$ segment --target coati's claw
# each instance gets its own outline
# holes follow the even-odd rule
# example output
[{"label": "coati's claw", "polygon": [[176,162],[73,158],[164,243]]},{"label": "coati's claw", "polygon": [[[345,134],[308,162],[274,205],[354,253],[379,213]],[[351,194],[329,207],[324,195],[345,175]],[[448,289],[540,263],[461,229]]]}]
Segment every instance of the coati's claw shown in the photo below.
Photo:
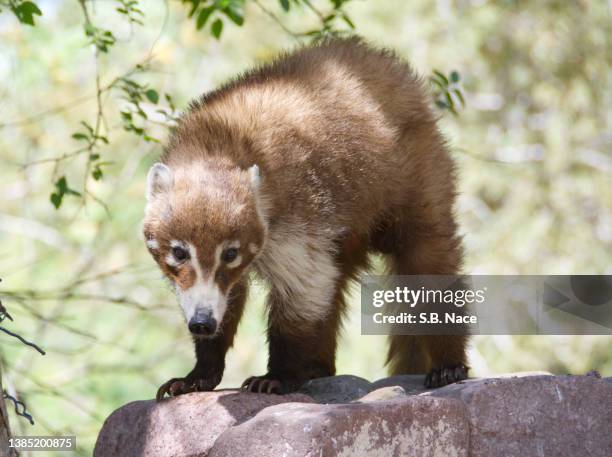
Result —
[{"label": "coati's claw", "polygon": [[283,384],[278,380],[270,378],[266,376],[251,376],[242,384],[241,388],[243,391],[256,393],[277,394],[283,394]]},{"label": "coati's claw", "polygon": [[159,401],[163,399],[166,394],[167,394],[172,397],[172,388],[176,382],[177,383],[182,382],[181,378],[173,378],[168,381],[160,386],[156,394],[156,401]]},{"label": "coati's claw", "polygon": [[161,385],[156,394],[156,401],[161,401],[167,393],[170,398],[176,396],[192,392],[210,391],[213,390],[216,385],[212,385],[209,380],[203,379],[173,378]]},{"label": "coati's claw", "polygon": [[425,387],[432,388],[443,387],[443,386],[467,379],[468,368],[464,365],[460,365],[453,367],[445,367],[441,369],[431,371],[425,378]]}]

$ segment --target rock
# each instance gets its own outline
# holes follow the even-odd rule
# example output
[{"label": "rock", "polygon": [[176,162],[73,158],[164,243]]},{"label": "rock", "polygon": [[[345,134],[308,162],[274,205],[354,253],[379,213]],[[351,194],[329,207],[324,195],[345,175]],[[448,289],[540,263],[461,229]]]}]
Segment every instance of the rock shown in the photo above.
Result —
[{"label": "rock", "polygon": [[337,375],[339,376],[325,377],[311,380],[307,382],[300,388],[299,392],[311,397],[318,403],[347,403],[362,397],[373,389],[372,383],[362,378],[351,375]]},{"label": "rock", "polygon": [[407,395],[405,391],[401,386],[389,386],[387,387],[383,387],[379,389],[374,390],[357,400],[358,402],[363,402],[388,401],[400,397]]},{"label": "rock", "polygon": [[460,457],[468,455],[469,435],[466,431],[468,424],[466,414],[459,400],[430,397],[404,397],[393,401],[366,403],[338,404],[321,405],[317,404],[291,404],[274,406],[263,410],[252,419],[227,430],[218,439],[209,456],[214,457],[347,457],[380,457],[409,456],[413,457],[450,456]]},{"label": "rock", "polygon": [[424,392],[428,390],[424,385],[425,375],[397,375],[378,380],[372,384],[372,389],[377,389],[390,386],[401,386],[407,394],[412,395]]},{"label": "rock", "polygon": [[[151,401],[134,402],[118,410],[107,419],[99,436],[94,453],[94,457],[247,457],[405,456],[519,457],[570,456],[612,457],[612,385],[609,380],[590,376],[527,375],[522,373],[498,378],[472,379],[415,395],[406,395],[401,392],[421,391],[422,376],[391,377],[372,384],[360,378],[348,376],[310,381],[303,389],[330,404],[316,404],[310,397],[300,394],[282,396],[225,391],[190,394],[158,403]],[[342,398],[351,403],[331,403]]]},{"label": "rock", "polygon": [[193,393],[163,400],[158,403],[153,400],[132,402],[118,409],[107,418],[99,435],[94,452],[94,457],[113,457],[144,456],[151,457],[184,456],[206,456],[218,437],[227,429],[250,418],[265,407],[288,402],[312,402],[311,398],[298,394],[282,396],[246,393],[233,390]]},{"label": "rock", "polygon": [[462,401],[469,417],[470,457],[499,456],[509,457],[536,456],[554,456],[558,457],[584,455],[595,457],[610,457],[612,453],[612,386],[595,376],[540,376],[471,380],[449,386],[420,395],[422,397],[452,398]]}]

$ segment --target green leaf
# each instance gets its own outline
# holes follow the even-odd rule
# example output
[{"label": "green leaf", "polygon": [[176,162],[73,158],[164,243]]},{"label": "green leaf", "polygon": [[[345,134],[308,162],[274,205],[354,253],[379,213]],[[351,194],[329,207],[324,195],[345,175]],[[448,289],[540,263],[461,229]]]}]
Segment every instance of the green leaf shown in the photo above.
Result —
[{"label": "green leaf", "polygon": [[96,29],[91,23],[87,23],[84,25],[84,29],[86,36],[92,36],[95,34],[96,30]]},{"label": "green leaf", "polygon": [[463,108],[464,106],[465,108],[465,100],[461,90],[457,89],[452,90],[459,100]]},{"label": "green leaf", "polygon": [[72,136],[73,139],[78,140],[83,140],[88,141],[89,139],[89,138],[86,134],[82,133],[74,133]]},{"label": "green leaf", "polygon": [[213,35],[216,39],[219,39],[221,35],[223,28],[223,21],[220,19],[216,19],[213,23],[211,29],[211,31]]},{"label": "green leaf", "polygon": [[16,6],[12,7],[13,12],[21,23],[33,26],[35,25],[34,17],[35,15],[42,16],[42,12],[41,11],[36,4],[30,1],[26,1]]},{"label": "green leaf", "polygon": [[196,21],[196,27],[198,30],[202,29],[208,20],[210,16],[215,9],[214,5],[209,7],[202,9],[199,14]]},{"label": "green leaf", "polygon": [[69,187],[65,176],[60,177],[55,184],[57,191],[51,195],[51,201],[57,209],[61,205],[64,195],[68,195],[81,196],[80,193],[70,188]]},{"label": "green leaf", "polygon": [[448,78],[442,73],[441,72],[437,70],[433,70],[433,73],[439,78],[447,85],[449,84]]},{"label": "green leaf", "polygon": [[189,18],[193,17],[201,2],[201,0],[192,0],[192,6],[190,11],[188,15]]},{"label": "green leaf", "polygon": [[165,92],[164,96],[166,100],[166,101],[171,109],[172,110],[174,111],[175,110],[175,106],[173,101],[171,95],[170,95],[166,93]]},{"label": "green leaf", "polygon": [[454,102],[450,93],[448,92],[445,93],[446,102],[449,107],[449,108],[452,112],[454,109]]},{"label": "green leaf", "polygon": [[63,194],[53,193],[50,196],[50,200],[54,207],[57,209],[61,206],[63,198]]},{"label": "green leaf", "polygon": [[61,194],[65,193],[68,187],[67,185],[67,181],[64,175],[63,177],[59,178],[55,185],[58,190]]},{"label": "green leaf", "polygon": [[280,2],[282,9],[286,12],[288,12],[290,9],[290,5],[289,0],[280,0]]},{"label": "green leaf", "polygon": [[141,107],[139,104],[136,104],[136,106],[137,114],[141,117],[146,120],[148,119],[148,117],[146,113]]},{"label": "green leaf", "polygon": [[92,176],[94,180],[98,181],[99,180],[103,177],[103,173],[101,169],[98,167],[96,167],[92,172]]},{"label": "green leaf", "polygon": [[450,80],[454,83],[458,83],[460,80],[460,74],[456,71],[452,71],[450,74]]},{"label": "green leaf", "polygon": [[244,15],[242,9],[238,6],[234,4],[230,4],[227,8],[223,9],[223,11],[236,25],[242,26],[244,22]]},{"label": "green leaf", "polygon": [[444,83],[440,81],[436,78],[435,77],[431,77],[430,80],[433,84],[437,85],[441,90],[446,90],[446,86],[447,87]]},{"label": "green leaf", "polygon": [[344,14],[343,13],[342,18],[347,25],[352,29],[355,29],[355,25],[352,21],[348,16],[349,15]]},{"label": "green leaf", "polygon": [[148,89],[145,93],[145,95],[150,102],[156,104],[157,104],[159,100],[159,96],[157,92],[153,89]]},{"label": "green leaf", "polygon": [[89,159],[91,161],[95,161],[99,159],[100,158],[100,154],[95,153],[91,153],[93,154],[90,154]]},{"label": "green leaf", "polygon": [[336,14],[334,13],[332,13],[323,18],[323,22],[326,24],[332,21],[336,18]]}]

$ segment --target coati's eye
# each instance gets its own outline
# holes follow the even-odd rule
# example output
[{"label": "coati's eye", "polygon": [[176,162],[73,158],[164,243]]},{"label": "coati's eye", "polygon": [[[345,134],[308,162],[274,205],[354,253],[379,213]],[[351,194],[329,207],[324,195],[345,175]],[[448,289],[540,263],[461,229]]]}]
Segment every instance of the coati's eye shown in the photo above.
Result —
[{"label": "coati's eye", "polygon": [[233,261],[237,258],[238,254],[238,250],[235,248],[227,248],[222,254],[222,260],[227,263],[229,263]]},{"label": "coati's eye", "polygon": [[172,248],[172,253],[174,257],[178,262],[182,262],[188,259],[189,257],[189,253],[183,248],[179,246],[176,246]]}]

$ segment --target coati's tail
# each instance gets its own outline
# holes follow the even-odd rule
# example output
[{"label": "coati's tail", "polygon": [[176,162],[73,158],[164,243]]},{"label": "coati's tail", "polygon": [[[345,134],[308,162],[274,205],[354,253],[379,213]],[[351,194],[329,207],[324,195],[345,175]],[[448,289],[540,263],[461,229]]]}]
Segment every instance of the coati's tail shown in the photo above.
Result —
[{"label": "coati's tail", "polygon": [[430,369],[430,364],[427,356],[418,338],[414,336],[402,335],[393,335],[389,337],[389,349],[386,363],[388,367],[390,375],[409,374],[421,374],[428,373]]}]

